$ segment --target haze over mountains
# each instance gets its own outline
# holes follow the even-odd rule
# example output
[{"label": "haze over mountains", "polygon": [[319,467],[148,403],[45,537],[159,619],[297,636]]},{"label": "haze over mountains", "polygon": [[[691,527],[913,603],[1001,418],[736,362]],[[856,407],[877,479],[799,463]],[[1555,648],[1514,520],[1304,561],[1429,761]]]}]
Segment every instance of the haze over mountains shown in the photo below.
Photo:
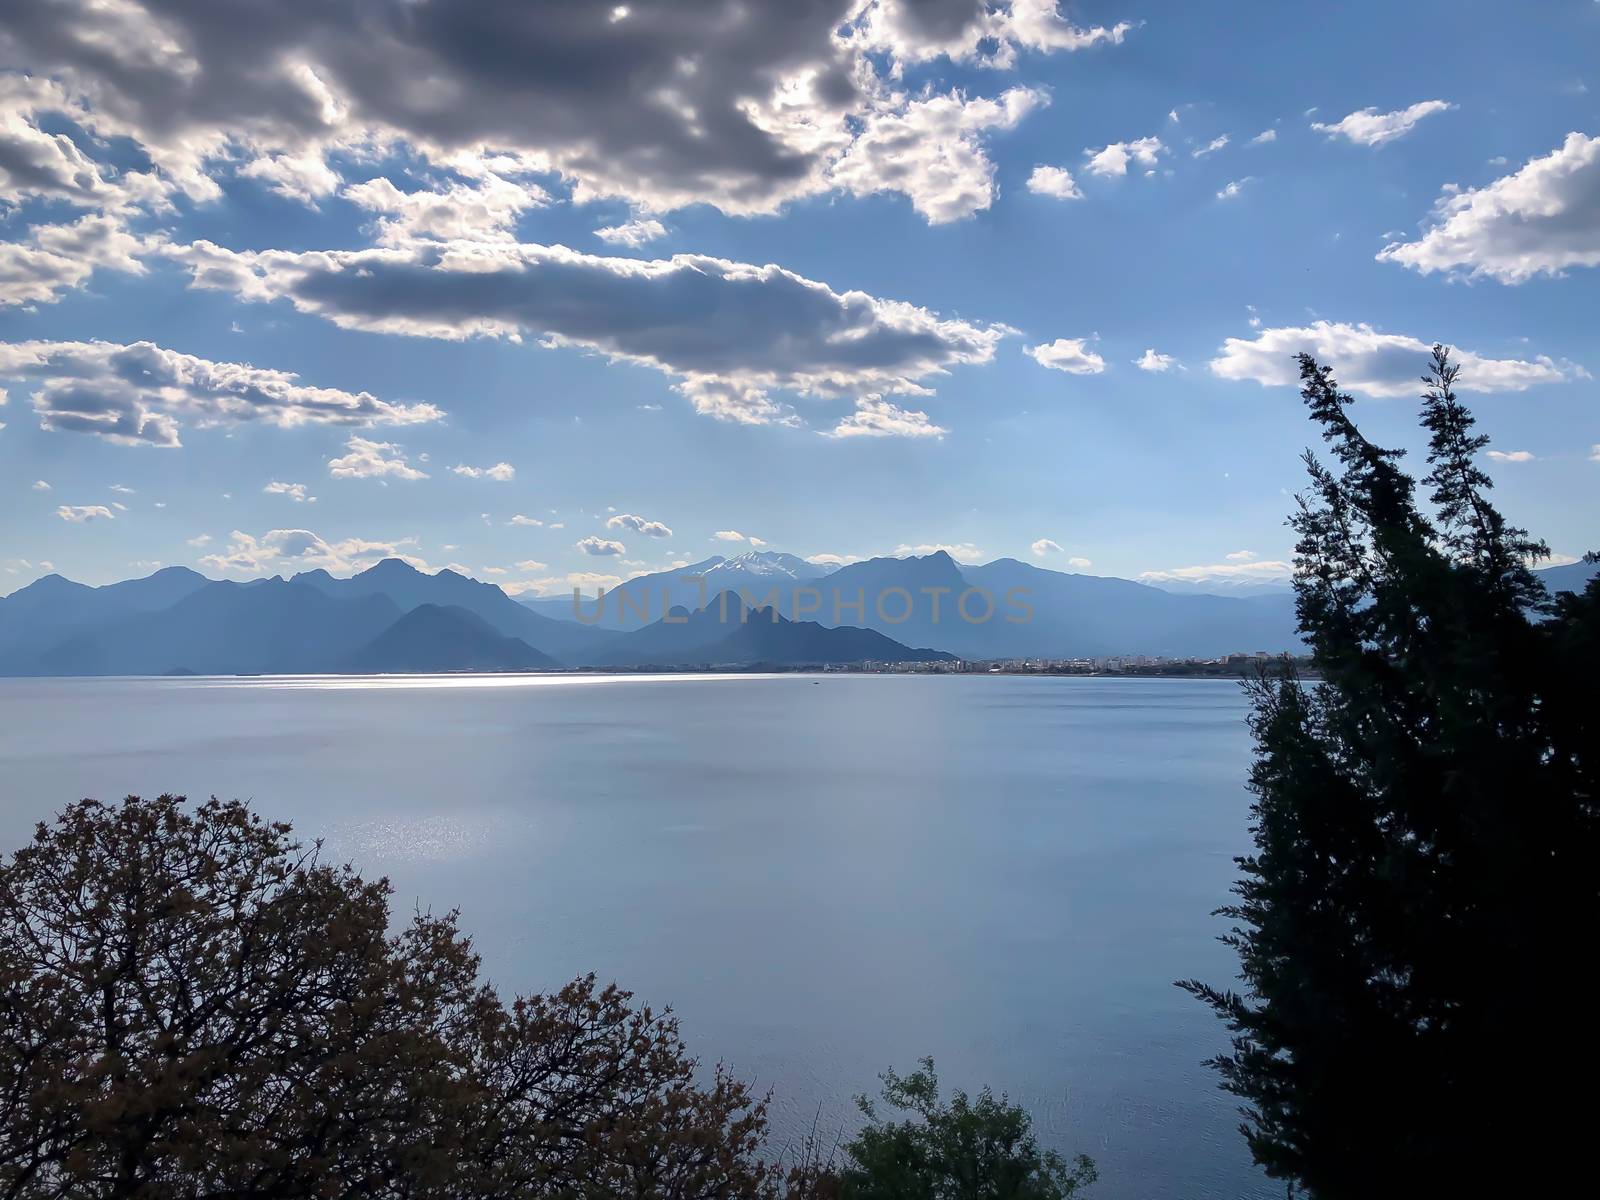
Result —
[{"label": "haze over mountains", "polygon": [[[1292,596],[1278,594],[1238,597],[1174,593],[1130,581],[1050,571],[1011,559],[964,567],[942,552],[920,557],[873,559],[829,570],[784,553],[757,552],[636,578],[599,601],[593,596],[515,601],[497,586],[445,570],[429,575],[398,559],[387,559],[347,579],[320,570],[247,582],[215,581],[178,566],[142,578],[94,588],[50,574],[0,600],[0,675],[355,673],[774,666],[1084,657],[1131,654],[1210,657],[1240,651],[1295,649]],[[1581,562],[1539,572],[1552,589],[1577,590],[1596,570]]]}]

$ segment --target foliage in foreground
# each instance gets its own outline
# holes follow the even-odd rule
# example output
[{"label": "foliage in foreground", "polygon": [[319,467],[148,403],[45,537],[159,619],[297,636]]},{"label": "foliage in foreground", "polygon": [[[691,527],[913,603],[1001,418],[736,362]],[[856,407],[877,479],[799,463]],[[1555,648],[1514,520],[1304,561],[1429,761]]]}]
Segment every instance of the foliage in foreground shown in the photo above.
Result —
[{"label": "foliage in foreground", "polygon": [[1552,602],[1527,566],[1549,552],[1506,521],[1486,497],[1491,483],[1474,461],[1487,443],[1453,392],[1458,369],[1436,348],[1420,416],[1428,435],[1432,514],[1424,512],[1395,452],[1363,438],[1329,369],[1301,356],[1302,393],[1338,464],[1332,469],[1306,454],[1312,484],[1295,516],[1297,613],[1322,682],[1259,679],[1252,687],[1254,853],[1241,859],[1229,943],[1239,951],[1245,995],[1191,981],[1183,985],[1209,1003],[1234,1030],[1233,1052],[1215,1060],[1226,1088],[1246,1101],[1244,1131],[1258,1164],[1315,1198],[1558,1194],[1550,1179],[1587,1177],[1588,1094],[1600,1059],[1588,977],[1600,920],[1600,702],[1600,580]]},{"label": "foliage in foreground", "polygon": [[1096,1180],[1096,1171],[1088,1158],[1079,1154],[1070,1165],[1058,1154],[1038,1148],[1027,1112],[984,1089],[975,1100],[957,1089],[947,1102],[941,1101],[932,1058],[924,1058],[919,1069],[904,1077],[889,1069],[882,1077],[881,1103],[910,1117],[897,1121],[884,1120],[872,1099],[857,1099],[866,1125],[844,1149],[846,1161],[836,1174],[834,1194],[848,1200],[1065,1200]]},{"label": "foliage in foreground", "polygon": [[0,867],[0,1200],[82,1197],[202,1200],[357,1196],[414,1200],[539,1197],[686,1200],[928,1197],[956,1200],[1060,1200],[1094,1177],[1086,1158],[1071,1168],[1036,1147],[1026,1114],[987,1093],[940,1104],[930,1061],[910,1077],[885,1076],[884,1100],[921,1120],[888,1125],[862,1100],[868,1126],[848,1147],[843,1171],[813,1158],[786,1173],[761,1158],[767,1107],[718,1067],[705,1081],[670,1016],[632,1005],[630,994],[583,977],[553,995],[502,999],[479,979],[479,960],[454,918],[417,914],[398,936],[390,933],[390,888],[320,859],[242,804],[163,797],[108,806],[88,799],[72,806]]},{"label": "foliage in foreground", "polygon": [[647,1196],[697,1198],[770,1195],[776,1176],[757,1156],[765,1125],[764,1105],[719,1070],[702,1085],[671,1017],[633,1006],[628,993],[581,978],[551,996],[518,997],[508,1004],[478,980],[479,960],[451,917],[416,916],[398,936],[389,935],[389,886],[325,864],[290,840],[287,825],[265,823],[240,804],[211,802],[192,810],[167,796],[111,806],[77,803],[0,868],[0,1197],[422,1197]]}]

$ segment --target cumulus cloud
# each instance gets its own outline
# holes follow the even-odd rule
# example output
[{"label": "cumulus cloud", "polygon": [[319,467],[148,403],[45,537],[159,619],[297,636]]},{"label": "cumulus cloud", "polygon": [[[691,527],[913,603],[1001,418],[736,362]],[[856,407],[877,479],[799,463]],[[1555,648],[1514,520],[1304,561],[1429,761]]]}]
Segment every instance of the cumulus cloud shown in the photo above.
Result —
[{"label": "cumulus cloud", "polygon": [[381,176],[342,189],[344,199],[379,215],[376,222],[377,241],[394,246],[414,240],[513,240],[514,225],[523,211],[548,203],[549,195],[530,181],[514,182],[486,170],[480,178],[467,182],[453,181],[436,190],[402,191],[389,179]]},{"label": "cumulus cloud", "polygon": [[545,523],[540,519],[520,514],[516,514],[509,520],[508,524],[515,526],[542,527]]},{"label": "cumulus cloud", "polygon": [[1456,105],[1440,100],[1429,100],[1413,104],[1404,109],[1381,114],[1375,107],[1354,111],[1335,124],[1312,122],[1312,128],[1333,138],[1342,137],[1355,144],[1369,146],[1380,145],[1405,136],[1425,117],[1453,109]]},{"label": "cumulus cloud", "polygon": [[476,467],[464,464],[459,464],[451,468],[453,473],[467,478],[477,479],[482,478],[507,483],[515,478],[515,468],[507,462],[500,462],[488,467]]},{"label": "cumulus cloud", "polygon": [[410,465],[401,447],[393,443],[373,441],[359,436],[351,436],[346,443],[348,454],[328,460],[330,475],[335,478],[375,478],[383,482],[389,477],[410,481],[427,478],[426,473]]},{"label": "cumulus cloud", "polygon": [[1139,369],[1149,372],[1165,372],[1169,370],[1177,363],[1173,356],[1161,353],[1152,348],[1148,348],[1134,363]]},{"label": "cumulus cloud", "polygon": [[610,244],[625,246],[636,249],[655,239],[665,236],[667,229],[660,221],[652,218],[636,217],[618,225],[598,228],[594,232],[596,237]]},{"label": "cumulus cloud", "polygon": [[762,424],[785,416],[770,390],[837,396],[865,391],[926,394],[929,381],[959,365],[988,363],[1008,328],[939,317],[925,309],[855,291],[841,293],[775,265],[756,266],[697,254],[654,260],[594,256],[557,246],[473,243],[319,252],[235,252],[203,242],[170,251],[189,266],[196,287],[229,291],[251,301],[286,300],[300,311],[320,315],[345,328],[432,338],[538,335],[549,345],[579,347],[667,373],[702,413]]},{"label": "cumulus cloud", "polygon": [[827,553],[821,553],[807,556],[805,561],[814,565],[833,567],[838,567],[862,561],[862,557],[854,555],[842,555]]},{"label": "cumulus cloud", "polygon": [[1030,550],[1036,557],[1043,557],[1052,553],[1063,553],[1063,547],[1055,541],[1045,538],[1041,538],[1031,543]]},{"label": "cumulus cloud", "polygon": [[329,0],[306,13],[279,5],[254,5],[246,21],[226,5],[157,5],[147,0],[59,0],[9,15],[0,36],[0,56],[53,83],[30,91],[19,128],[0,133],[17,144],[16,186],[92,192],[96,174],[81,152],[40,134],[37,116],[70,107],[82,130],[99,139],[130,138],[166,184],[201,200],[221,194],[215,175],[226,169],[294,198],[314,203],[340,189],[343,166],[395,151],[440,170],[492,158],[500,175],[536,172],[565,179],[577,203],[617,196],[647,214],[705,202],[732,214],[764,213],[835,186],[830,171],[879,119],[918,101],[884,94],[878,64],[893,78],[904,65],[941,55],[1009,67],[1019,50],[1068,51],[1121,42],[1132,25],[1080,28],[1059,14],[1055,0],[903,4],[896,0],[744,5],[733,20],[725,0],[647,0],[574,9],[566,0],[366,0]]},{"label": "cumulus cloud", "polygon": [[586,555],[597,557],[615,557],[626,553],[625,545],[617,541],[604,539],[597,536],[589,536],[575,543],[575,548]]},{"label": "cumulus cloud", "polygon": [[869,395],[857,399],[856,410],[852,415],[842,418],[832,430],[824,431],[824,435],[836,439],[863,437],[941,438],[948,430],[931,422],[926,412],[903,408],[877,395]]},{"label": "cumulus cloud", "polygon": [[[1294,356],[1305,351],[1332,368],[1342,388],[1376,397],[1410,396],[1420,392],[1419,378],[1431,352],[1431,343],[1413,337],[1377,332],[1371,325],[1336,323],[1323,320],[1306,327],[1264,328],[1253,338],[1227,338],[1219,355],[1210,361],[1210,369],[1221,378],[1254,381],[1266,386],[1298,385],[1299,375]],[[1533,360],[1489,358],[1457,348],[1452,355],[1463,371],[1457,388],[1464,391],[1487,392],[1522,391],[1534,386],[1561,382],[1580,375],[1580,369],[1541,356]]]},{"label": "cumulus cloud", "polygon": [[1099,374],[1105,371],[1105,362],[1102,356],[1086,348],[1086,338],[1061,338],[1052,342],[1025,348],[1025,353],[1046,368],[1082,375]]},{"label": "cumulus cloud", "polygon": [[627,529],[652,538],[667,538],[673,536],[673,530],[661,522],[650,520],[631,513],[622,513],[610,517],[606,524],[608,529],[617,530]]},{"label": "cumulus cloud", "polygon": [[1191,157],[1198,158],[1206,157],[1226,147],[1230,141],[1229,135],[1223,134],[1215,138],[1205,146],[1197,148],[1191,152]]},{"label": "cumulus cloud", "polygon": [[1088,159],[1087,168],[1091,173],[1104,177],[1119,177],[1126,176],[1130,163],[1149,170],[1155,169],[1159,155],[1166,152],[1166,148],[1159,137],[1151,136],[1132,141],[1111,143],[1099,149],[1088,148],[1083,152]]},{"label": "cumulus cloud", "polygon": [[1522,463],[1534,461],[1536,456],[1531,452],[1523,450],[1506,452],[1492,449],[1486,452],[1487,457],[1496,462],[1505,463]]},{"label": "cumulus cloud", "polygon": [[718,530],[713,535],[714,540],[729,542],[748,542],[752,544],[761,544],[760,539],[754,538],[735,530]]},{"label": "cumulus cloud", "polygon": [[1379,260],[1398,263],[1426,274],[1438,271],[1458,271],[1469,276],[1486,276],[1507,284],[1519,284],[1539,274],[1556,275],[1570,268],[1600,266],[1600,139],[1574,132],[1554,151],[1481,188],[1446,192],[1436,204],[1432,226],[1416,241],[1390,243],[1377,256]]},{"label": "cumulus cloud", "polygon": [[1268,144],[1277,141],[1277,130],[1270,128],[1261,132],[1251,139],[1251,144],[1257,145]]},{"label": "cumulus cloud", "polygon": [[144,274],[147,269],[141,257],[150,248],[146,241],[129,233],[122,218],[114,215],[88,215],[70,223],[31,225],[24,240],[0,242],[0,307],[54,302],[62,292],[84,285],[99,268],[130,274]]},{"label": "cumulus cloud", "polygon": [[1259,555],[1255,552],[1250,550],[1241,550],[1228,553],[1224,557],[1230,562],[1249,562],[1258,559]]},{"label": "cumulus cloud", "polygon": [[1034,166],[1026,185],[1030,192],[1063,200],[1083,199],[1083,194],[1066,168],[1046,165]]},{"label": "cumulus cloud", "polygon": [[951,558],[964,563],[975,563],[981,561],[985,556],[982,550],[969,542],[959,544],[922,544],[918,545],[902,544],[896,547],[892,554],[895,558],[913,556],[922,557],[940,552],[948,554]]},{"label": "cumulus cloud", "polygon": [[284,482],[275,480],[268,483],[263,489],[264,494],[286,496],[298,503],[315,502],[317,497],[309,495],[307,484]]},{"label": "cumulus cloud", "polygon": [[1231,181],[1216,193],[1217,200],[1229,200],[1237,197],[1249,183],[1253,182],[1254,177],[1247,176],[1240,179]]},{"label": "cumulus cloud", "polygon": [[1093,566],[1092,561],[1086,558],[1074,556],[1067,559],[1067,565],[1078,570],[1084,570]]},{"label": "cumulus cloud", "polygon": [[23,381],[32,387],[32,403],[43,429],[93,434],[119,443],[178,447],[182,421],[205,426],[258,422],[288,428],[309,424],[400,425],[438,420],[443,413],[431,404],[393,404],[362,393],[304,385],[293,373],[205,359],[145,343],[31,341],[0,344],[0,377]]},{"label": "cumulus cloud", "polygon": [[1060,14],[1057,0],[1001,0],[995,3],[973,0],[873,0],[861,6],[864,14],[853,34],[856,40],[871,48],[890,52],[898,64],[925,62],[939,57],[994,68],[1013,66],[1019,49],[1043,52],[1083,50],[1098,46],[1120,44],[1136,26],[1129,21],[1110,26],[1079,27]]},{"label": "cumulus cloud", "polygon": [[[258,575],[269,569],[296,571],[322,569],[339,574],[358,571],[383,558],[401,558],[420,568],[427,565],[410,552],[415,546],[415,538],[406,538],[395,541],[348,538],[330,542],[312,531],[301,529],[274,529],[258,536],[237,530],[230,532],[228,548],[197,559],[201,565],[222,574]],[[190,545],[203,545],[209,538],[191,539]]]},{"label": "cumulus cloud", "polygon": [[35,481],[32,486],[32,490],[43,491],[47,491],[52,490],[50,484],[46,481],[41,479]]},{"label": "cumulus cloud", "polygon": [[867,118],[860,133],[844,156],[833,166],[830,177],[834,184],[859,196],[889,191],[907,194],[915,210],[931,224],[943,224],[971,216],[991,206],[994,168],[978,137],[987,130],[1014,128],[1030,111],[1049,102],[1045,92],[1016,86],[995,99],[969,99],[958,92],[897,103]]},{"label": "cumulus cloud", "polygon": [[85,523],[100,519],[112,520],[116,515],[104,505],[60,505],[55,514],[61,519],[70,523]]}]

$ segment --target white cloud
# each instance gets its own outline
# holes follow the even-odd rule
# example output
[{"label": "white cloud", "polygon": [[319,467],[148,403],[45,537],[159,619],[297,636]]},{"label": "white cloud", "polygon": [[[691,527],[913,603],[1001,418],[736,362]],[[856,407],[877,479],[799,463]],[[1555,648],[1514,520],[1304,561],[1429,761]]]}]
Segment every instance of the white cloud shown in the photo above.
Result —
[{"label": "white cloud", "polygon": [[531,591],[541,595],[570,595],[573,589],[586,593],[595,592],[602,588],[609,591],[621,585],[624,581],[620,575],[592,572],[572,572],[565,575],[541,578],[517,583],[502,584],[502,589],[511,594],[520,594]]},{"label": "white cloud", "polygon": [[1240,563],[1254,561],[1260,557],[1256,552],[1248,550],[1240,550],[1226,554],[1224,557],[1230,562]]},{"label": "white cloud", "polygon": [[840,555],[828,553],[820,553],[805,557],[805,561],[814,565],[836,567],[847,565],[865,560],[860,556],[850,555]]},{"label": "white cloud", "polygon": [[718,530],[713,535],[714,540],[730,542],[743,542],[748,541],[752,542],[756,540],[738,531],[732,530]]},{"label": "white cloud", "polygon": [[887,110],[870,115],[849,150],[831,169],[830,180],[858,197],[888,191],[904,193],[929,224],[943,224],[972,216],[992,204],[994,167],[978,137],[984,131],[1013,129],[1029,112],[1048,103],[1046,92],[1015,86],[996,99],[970,99],[957,92],[906,101],[897,99]]},{"label": "white cloud", "polygon": [[[238,530],[231,531],[227,549],[197,559],[201,565],[223,574],[257,575],[272,567],[296,571],[322,568],[334,573],[348,573],[362,569],[383,558],[401,558],[422,570],[427,565],[408,551],[416,546],[414,537],[395,541],[349,538],[330,542],[313,532],[302,529],[273,529],[257,537]],[[203,545],[209,538],[191,540],[189,545]]]},{"label": "white cloud", "polygon": [[1074,556],[1067,559],[1067,565],[1075,569],[1082,570],[1088,569],[1092,567],[1092,561],[1086,558]]},{"label": "white cloud", "polygon": [[1536,456],[1532,453],[1524,450],[1507,452],[1491,449],[1486,452],[1486,456],[1495,462],[1506,463],[1522,463],[1534,461]]},{"label": "white cloud", "polygon": [[316,497],[309,495],[307,485],[300,483],[288,483],[274,480],[270,482],[263,488],[263,493],[271,495],[285,495],[297,503],[310,502],[315,502]]},{"label": "white cloud", "polygon": [[1128,142],[1111,143],[1097,150],[1090,148],[1083,152],[1089,160],[1087,168],[1091,173],[1105,177],[1117,177],[1126,176],[1130,162],[1151,171],[1155,168],[1159,154],[1166,153],[1166,148],[1159,137],[1151,136]]},{"label": "white cloud", "polygon": [[33,387],[32,404],[46,430],[89,433],[126,445],[180,446],[180,421],[189,421],[200,427],[257,422],[288,428],[310,424],[401,425],[435,421],[444,414],[432,404],[394,404],[366,394],[300,384],[296,374],[234,363],[217,362],[143,343],[25,341],[0,344],[0,377],[26,381]]},{"label": "white cloud", "polygon": [[124,495],[131,495],[136,494],[136,490],[121,484],[110,484],[108,490]]},{"label": "white cloud", "polygon": [[1270,128],[1261,132],[1251,139],[1251,144],[1261,145],[1274,142],[1277,138],[1277,130]]},{"label": "white cloud", "polygon": [[540,519],[520,514],[515,514],[507,523],[513,526],[542,527],[545,523]]},{"label": "white cloud", "polygon": [[1507,284],[1519,284],[1539,274],[1556,275],[1569,268],[1600,266],[1600,138],[1570,132],[1560,148],[1481,188],[1445,193],[1434,207],[1434,223],[1416,242],[1393,242],[1380,251],[1377,259],[1407,266],[1426,274],[1438,271],[1459,271],[1472,276],[1486,276]]},{"label": "white cloud", "polygon": [[401,245],[417,240],[513,240],[515,225],[522,211],[549,203],[549,195],[531,181],[514,182],[486,170],[470,183],[453,182],[438,190],[404,192],[383,176],[343,188],[341,196],[360,207],[379,214],[376,239],[384,245]]},{"label": "white cloud", "polygon": [[1105,371],[1105,362],[1102,356],[1086,348],[1086,338],[1060,338],[1052,342],[1025,348],[1025,353],[1043,367],[1080,375],[1099,374]]},{"label": "white cloud", "polygon": [[901,544],[892,552],[892,556],[899,557],[917,556],[922,557],[943,551],[958,562],[975,563],[981,561],[985,556],[982,550],[970,542],[960,544],[923,544],[917,545]]},{"label": "white cloud", "polygon": [[510,463],[500,462],[491,466],[482,468],[459,464],[451,468],[452,472],[461,476],[474,479],[484,478],[495,481],[506,482],[515,479],[515,469]]},{"label": "white cloud", "polygon": [[619,556],[627,552],[623,543],[617,541],[604,539],[597,536],[589,536],[575,543],[575,548],[587,555],[597,557],[610,557]]},{"label": "white cloud", "polygon": [[32,490],[43,491],[47,491],[51,490],[51,484],[41,479],[35,481],[32,486]]},{"label": "white cloud", "polygon": [[857,399],[855,413],[841,419],[832,430],[824,432],[824,436],[839,439],[858,437],[942,438],[948,430],[933,423],[925,412],[903,408],[877,395],[868,395]]},{"label": "white cloud", "polygon": [[1035,166],[1026,183],[1027,188],[1030,192],[1063,200],[1083,199],[1084,195],[1066,168],[1046,165]]},{"label": "white cloud", "polygon": [[1231,181],[1223,188],[1216,193],[1217,199],[1222,200],[1232,199],[1238,196],[1249,183],[1253,182],[1253,177],[1247,176],[1237,180]]},{"label": "white cloud", "polygon": [[1201,582],[1215,580],[1254,581],[1287,581],[1293,574],[1293,564],[1277,560],[1240,561],[1229,555],[1229,561],[1223,563],[1180,567],[1163,570],[1144,571],[1137,578],[1149,583],[1172,582]]},{"label": "white cloud", "polygon": [[376,478],[382,481],[389,477],[412,481],[427,478],[426,473],[410,465],[401,447],[393,443],[374,441],[353,435],[346,443],[348,454],[328,460],[330,475],[336,478]]},{"label": "white cloud", "polygon": [[653,261],[588,255],[562,247],[487,242],[323,252],[233,252],[201,241],[169,252],[189,266],[196,287],[225,290],[255,301],[286,299],[299,311],[320,315],[345,328],[432,338],[541,336],[547,346],[573,346],[665,372],[700,411],[726,419],[762,423],[785,419],[770,391],[829,396],[875,392],[926,394],[929,382],[956,366],[986,364],[1010,329],[939,317],[923,308],[854,291],[842,293],[774,265],[756,266],[694,254]]},{"label": "white cloud", "polygon": [[136,275],[147,273],[141,258],[150,248],[146,241],[128,233],[121,215],[95,214],[64,224],[33,225],[24,241],[0,241],[0,307],[56,302],[60,293],[86,284],[98,268]]},{"label": "white cloud", "polygon": [[594,232],[596,237],[610,244],[624,246],[637,249],[650,241],[663,237],[667,231],[665,226],[657,219],[634,217],[626,222],[615,226],[597,228]]},{"label": "white cloud", "polygon": [[1041,538],[1031,543],[1030,550],[1035,556],[1042,557],[1052,553],[1063,553],[1063,547],[1053,540],[1045,538]]},{"label": "white cloud", "polygon": [[851,37],[866,48],[889,52],[895,61],[894,69],[944,56],[956,62],[972,62],[984,67],[1005,69],[1014,65],[1019,50],[1052,51],[1079,51],[1097,46],[1120,44],[1137,25],[1125,21],[1110,27],[1077,27],[1059,13],[1057,0],[1002,0],[988,5],[959,0],[953,3],[931,4],[908,0],[874,0],[860,6],[863,16]]},{"label": "white cloud", "polygon": [[1191,152],[1191,157],[1202,158],[1218,151],[1227,146],[1230,141],[1229,135],[1223,133],[1203,147],[1199,147]]},{"label": "white cloud", "polygon": [[[1254,381],[1267,386],[1298,385],[1299,375],[1294,356],[1304,351],[1331,367],[1342,388],[1376,397],[1410,396],[1420,392],[1419,378],[1431,352],[1431,343],[1413,337],[1381,333],[1369,325],[1336,323],[1323,320],[1309,326],[1261,329],[1253,339],[1227,338],[1219,355],[1210,362],[1210,369],[1221,378]],[[1458,386],[1463,391],[1484,392],[1521,391],[1533,386],[1561,382],[1578,375],[1578,369],[1542,356],[1534,360],[1494,359],[1456,348],[1452,355],[1463,371]]]},{"label": "white cloud", "polygon": [[61,519],[70,523],[86,523],[98,519],[114,519],[115,515],[108,507],[101,505],[60,505],[55,514]]},{"label": "white cloud", "polygon": [[1161,353],[1152,348],[1148,348],[1134,363],[1139,369],[1149,372],[1165,372],[1169,370],[1177,363],[1173,356]]},{"label": "white cloud", "polygon": [[1376,146],[1403,137],[1415,127],[1417,123],[1428,116],[1454,109],[1456,105],[1440,100],[1430,100],[1413,104],[1404,109],[1383,113],[1374,108],[1367,108],[1351,113],[1338,122],[1330,124],[1312,122],[1312,128],[1333,138],[1342,137],[1357,145]]},{"label": "white cloud", "polygon": [[528,559],[520,561],[515,564],[517,570],[524,572],[530,572],[541,571],[547,569],[547,564],[537,560]]},{"label": "white cloud", "polygon": [[666,538],[674,536],[672,529],[660,522],[647,519],[631,513],[622,513],[608,518],[606,525],[608,529],[617,530],[627,529],[652,538]]},{"label": "white cloud", "polygon": [[186,544],[194,548],[202,548],[212,541],[211,535],[207,534],[201,534],[187,540]]}]

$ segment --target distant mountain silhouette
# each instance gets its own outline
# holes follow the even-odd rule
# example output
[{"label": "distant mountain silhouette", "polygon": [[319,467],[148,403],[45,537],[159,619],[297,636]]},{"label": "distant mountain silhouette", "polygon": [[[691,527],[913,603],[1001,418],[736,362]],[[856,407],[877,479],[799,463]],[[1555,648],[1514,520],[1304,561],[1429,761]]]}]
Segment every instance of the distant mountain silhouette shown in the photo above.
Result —
[{"label": "distant mountain silhouette", "polygon": [[665,618],[637,631],[622,634],[596,654],[592,665],[602,667],[733,665],[795,666],[887,662],[953,661],[955,656],[941,651],[909,647],[872,630],[860,628],[829,628],[811,621],[790,621],[770,608],[745,608],[736,592],[727,591],[711,598],[705,608],[692,612],[680,606]]},{"label": "distant mountain silhouette", "polygon": [[[1210,657],[1236,651],[1296,648],[1292,596],[1176,594],[1126,580],[1055,572],[1011,559],[963,567],[946,554],[866,560],[829,573],[794,556],[756,551],[734,559],[718,558],[634,581],[636,605],[654,588],[683,597],[672,621],[663,621],[660,590],[650,598],[652,621],[628,632],[588,626],[535,611],[491,585],[446,570],[430,575],[391,558],[347,580],[319,571],[242,583],[213,582],[180,566],[99,588],[48,575],[0,599],[0,675],[241,673],[549,669],[553,667],[772,663],[776,665],[923,660],[955,655],[972,660],[1145,654]],[[1553,590],[1580,590],[1598,567],[1580,562],[1535,572]],[[699,573],[737,585],[702,594],[682,577]],[[731,592],[729,623],[709,616],[722,592]],[[763,612],[738,622],[739,592]],[[571,598],[549,601],[571,611]]]},{"label": "distant mountain silhouette", "polygon": [[316,588],[328,595],[343,598],[378,595],[387,596],[404,613],[425,604],[460,608],[479,616],[501,634],[523,640],[542,653],[564,661],[583,658],[587,652],[607,639],[603,632],[574,622],[540,614],[513,600],[494,584],[477,581],[445,568],[430,576],[400,559],[388,558],[349,578],[339,579],[320,569],[295,575],[291,582]]},{"label": "distant mountain silhouette", "polygon": [[398,608],[384,595],[337,600],[313,588],[275,578],[248,583],[210,582],[165,610],[117,619],[92,632],[77,634],[37,654],[19,673],[51,675],[150,675],[182,671],[200,674],[255,674],[310,673],[330,670],[400,616]]},{"label": "distant mountain silhouette", "polygon": [[641,575],[607,591],[603,605],[592,588],[584,592],[576,608],[571,594],[525,599],[519,603],[549,617],[565,620],[580,620],[602,630],[635,630],[659,620],[675,607],[697,610],[724,591],[745,591],[751,604],[758,604],[776,588],[779,614],[792,617],[790,606],[794,588],[828,576],[830,569],[780,551],[751,551],[729,558],[718,555],[672,570]]},{"label": "distant mountain silhouette", "polygon": [[203,575],[183,567],[168,567],[142,578],[94,587],[68,580],[57,574],[47,575],[0,600],[0,674],[17,659],[30,657],[74,634],[86,632],[110,622],[166,608],[210,583]]},{"label": "distant mountain silhouette", "polygon": [[[968,581],[993,593],[1003,617],[977,626],[958,621],[957,644],[970,649],[1000,651],[996,656],[1090,657],[1134,653],[1178,657],[1219,655],[1237,651],[1284,651],[1299,646],[1292,594],[1233,597],[1176,594],[1129,580],[1051,571],[1013,559],[1001,559],[983,566],[963,569]],[[1015,624],[1005,621],[1002,598],[1014,588],[1032,610],[1031,621]]]},{"label": "distant mountain silhouette", "polygon": [[1589,580],[1600,572],[1600,563],[1579,562],[1542,569],[1534,572],[1535,576],[1542,581],[1550,592],[1555,593],[1563,591],[1580,592],[1587,586]]},{"label": "distant mountain silhouette", "polygon": [[505,636],[477,614],[460,607],[423,604],[400,616],[390,627],[340,664],[337,670],[358,673],[435,673],[465,671],[542,670],[557,669],[561,664],[517,638]]}]

